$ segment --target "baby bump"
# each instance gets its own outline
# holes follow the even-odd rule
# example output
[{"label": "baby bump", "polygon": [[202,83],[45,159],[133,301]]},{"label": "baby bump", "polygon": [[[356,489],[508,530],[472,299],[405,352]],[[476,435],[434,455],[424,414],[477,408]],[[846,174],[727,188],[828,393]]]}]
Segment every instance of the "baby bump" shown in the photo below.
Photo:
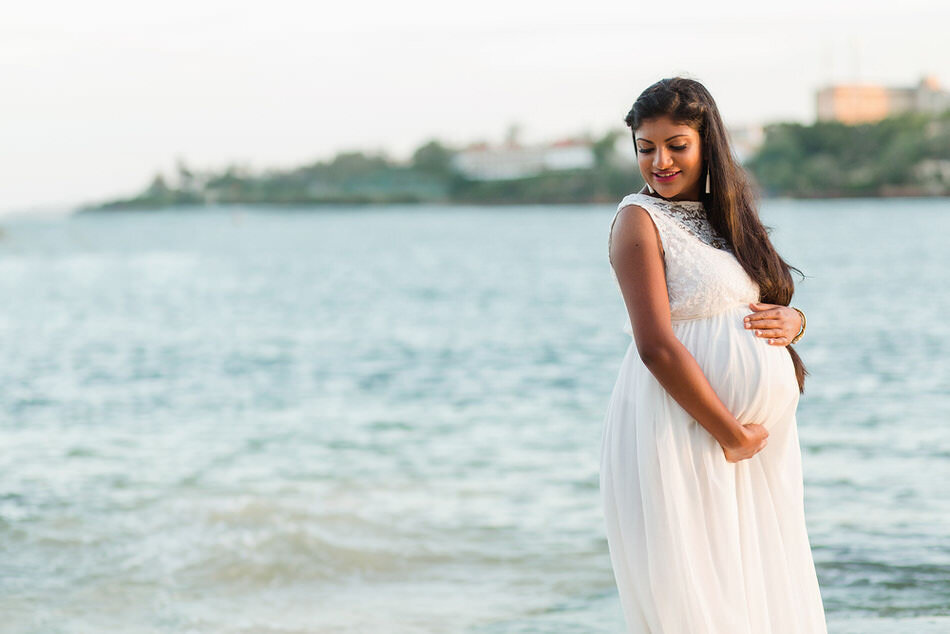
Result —
[{"label": "baby bump", "polygon": [[696,319],[673,322],[674,333],[696,359],[715,392],[734,416],[742,423],[755,422],[770,427],[778,421],[787,419],[797,406],[799,395],[798,385],[791,356],[784,347],[771,345],[744,328],[742,318],[751,311],[743,304],[712,316]]}]

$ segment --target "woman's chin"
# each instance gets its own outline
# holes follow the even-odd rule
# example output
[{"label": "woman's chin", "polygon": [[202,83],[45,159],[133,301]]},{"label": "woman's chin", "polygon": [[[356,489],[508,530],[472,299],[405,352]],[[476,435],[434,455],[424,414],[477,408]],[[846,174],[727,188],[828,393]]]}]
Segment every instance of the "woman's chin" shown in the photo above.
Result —
[{"label": "woman's chin", "polygon": [[672,183],[655,183],[652,185],[654,190],[666,198],[670,198],[684,194],[684,192],[689,191],[689,188],[684,186],[680,183],[670,182]]}]

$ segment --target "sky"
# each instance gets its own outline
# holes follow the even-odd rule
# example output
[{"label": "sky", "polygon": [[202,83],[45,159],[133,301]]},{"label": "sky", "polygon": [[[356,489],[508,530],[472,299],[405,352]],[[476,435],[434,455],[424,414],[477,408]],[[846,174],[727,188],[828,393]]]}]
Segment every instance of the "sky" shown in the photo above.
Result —
[{"label": "sky", "polygon": [[382,152],[399,161],[431,138],[456,146],[476,141],[501,142],[510,126],[517,125],[526,144],[625,127],[622,119],[640,92],[660,78],[681,74],[705,83],[728,125],[815,120],[815,90],[832,82],[869,82],[911,87],[926,73],[950,88],[950,3],[916,0],[893,2],[799,0],[793,3],[699,2],[652,3],[606,0],[564,3],[535,0],[483,0],[458,6],[446,1],[334,2],[164,0],[160,3],[95,0],[80,2],[9,3],[0,13],[0,212],[61,209],[140,192],[158,170],[170,174],[179,158],[195,169],[220,169],[232,163],[255,169],[281,168],[328,159],[340,151]]}]

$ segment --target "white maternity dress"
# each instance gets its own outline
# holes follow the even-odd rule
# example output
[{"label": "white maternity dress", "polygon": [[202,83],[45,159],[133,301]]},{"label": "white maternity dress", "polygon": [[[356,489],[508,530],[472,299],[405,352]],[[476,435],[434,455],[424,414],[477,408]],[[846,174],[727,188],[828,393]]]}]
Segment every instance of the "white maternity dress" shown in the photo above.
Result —
[{"label": "white maternity dress", "polygon": [[[601,455],[600,484],[609,552],[628,630],[636,634],[827,634],[824,611],[805,523],[801,455],[795,417],[799,393],[792,360],[786,348],[769,344],[743,327],[743,317],[752,312],[748,304],[759,300],[759,287],[744,271],[728,245],[708,223],[702,201],[668,201],[647,194],[631,194],[621,201],[617,210],[634,203],[646,209],[657,227],[663,247],[673,332],[697,361],[718,396],[741,423],[760,422],[770,431],[767,446],[750,459],[728,463],[718,442],[670,396],[641,361],[633,338],[625,352],[604,420]],[[622,329],[632,336],[629,318]]]}]

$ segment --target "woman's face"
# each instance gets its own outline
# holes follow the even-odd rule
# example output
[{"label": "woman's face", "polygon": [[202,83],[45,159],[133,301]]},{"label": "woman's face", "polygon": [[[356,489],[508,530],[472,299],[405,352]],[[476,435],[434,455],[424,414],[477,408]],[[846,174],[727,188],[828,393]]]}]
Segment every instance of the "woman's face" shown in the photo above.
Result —
[{"label": "woman's face", "polygon": [[[697,131],[689,126],[676,124],[667,115],[657,118],[643,121],[634,132],[635,142],[640,172],[645,181],[663,198],[677,200],[699,200],[701,179],[705,177],[702,159],[701,140]],[[672,173],[672,177],[663,177]]]}]

